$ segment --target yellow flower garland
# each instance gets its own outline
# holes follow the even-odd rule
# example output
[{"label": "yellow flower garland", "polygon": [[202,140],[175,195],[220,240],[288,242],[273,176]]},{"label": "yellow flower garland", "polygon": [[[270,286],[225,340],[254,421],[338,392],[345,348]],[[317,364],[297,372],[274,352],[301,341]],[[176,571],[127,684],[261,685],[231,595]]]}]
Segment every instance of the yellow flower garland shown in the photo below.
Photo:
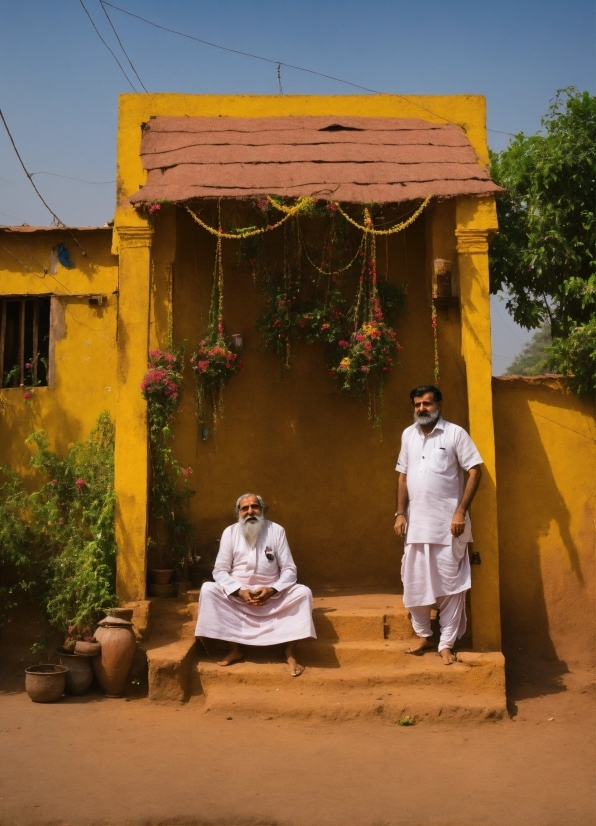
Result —
[{"label": "yellow flower garland", "polygon": [[[339,203],[334,202],[334,205],[344,219],[363,232],[375,235],[388,235],[396,233],[410,226],[419,216],[424,210],[432,198],[432,196],[428,196],[410,218],[403,222],[387,230],[377,230],[372,227],[372,224],[368,225],[362,225],[358,223],[343,211]],[[365,221],[367,211],[365,209]]]},{"label": "yellow flower garland", "polygon": [[210,233],[220,238],[224,238],[236,240],[255,236],[276,229],[294,215],[298,213],[306,207],[311,204],[313,199],[308,196],[301,199],[292,207],[287,207],[280,205],[272,204],[286,215],[277,223],[261,228],[246,231],[240,230],[236,233],[226,233],[210,226],[204,222],[185,204],[185,208],[195,221],[197,223]]}]

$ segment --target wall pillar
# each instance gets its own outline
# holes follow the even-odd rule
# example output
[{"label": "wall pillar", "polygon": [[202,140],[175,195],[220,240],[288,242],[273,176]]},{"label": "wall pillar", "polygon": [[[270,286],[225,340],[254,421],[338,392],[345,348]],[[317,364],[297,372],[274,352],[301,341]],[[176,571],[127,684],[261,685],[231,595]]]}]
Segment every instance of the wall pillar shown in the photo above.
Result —
[{"label": "wall pillar", "polygon": [[496,474],[491,379],[492,375],[488,252],[489,238],[497,227],[494,199],[458,199],[456,209],[457,227],[456,231],[461,303],[462,349],[466,370],[470,434],[484,460],[483,478],[471,509],[471,514],[474,540],[473,548],[480,553],[481,565],[472,567],[471,605],[473,645],[475,650],[500,650],[501,644]]},{"label": "wall pillar", "polygon": [[119,293],[117,339],[117,385],[115,467],[117,566],[116,588],[119,599],[123,601],[144,599],[146,586],[147,519],[149,470],[147,423],[147,405],[141,395],[140,384],[146,371],[149,341],[151,249],[152,229],[147,226],[126,226],[117,228],[119,247]]}]

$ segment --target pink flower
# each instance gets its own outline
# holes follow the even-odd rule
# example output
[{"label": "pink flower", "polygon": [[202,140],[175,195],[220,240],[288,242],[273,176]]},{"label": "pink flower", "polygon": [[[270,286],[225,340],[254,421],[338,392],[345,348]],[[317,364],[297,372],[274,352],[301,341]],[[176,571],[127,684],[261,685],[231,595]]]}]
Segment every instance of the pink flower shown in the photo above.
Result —
[{"label": "pink flower", "polygon": [[57,479],[53,479],[52,481],[51,479],[51,484],[54,485],[58,484],[58,480]]},{"label": "pink flower", "polygon": [[29,401],[33,396],[32,392],[26,391],[23,394],[23,398],[25,401]]},{"label": "pink flower", "polygon": [[324,330],[329,329],[330,325],[327,323],[326,323],[322,325],[321,329]]},{"label": "pink flower", "polygon": [[209,367],[209,362],[204,360],[199,360],[197,363],[198,370],[201,372],[205,372]]},{"label": "pink flower", "polygon": [[365,337],[364,335],[360,334],[356,334],[355,336],[355,340],[358,342],[360,342],[364,341]]},{"label": "pink flower", "polygon": [[372,350],[372,346],[371,342],[365,342],[364,347],[364,349],[368,351]]},{"label": "pink flower", "polygon": [[191,467],[187,467],[182,470],[182,474],[185,478],[186,477],[190,476],[193,472]]},{"label": "pink flower", "polygon": [[80,489],[86,486],[86,484],[87,484],[85,480],[81,478],[78,478],[75,483],[76,487]]},{"label": "pink flower", "polygon": [[345,348],[350,346],[349,342],[345,340],[341,340],[338,342],[338,346],[343,347]]},{"label": "pink flower", "polygon": [[25,368],[27,369],[31,369],[32,368],[32,364],[28,362],[25,364]]},{"label": "pink flower", "polygon": [[152,214],[156,213],[156,212],[160,211],[161,207],[161,205],[157,203],[153,203],[149,208],[149,213]]}]

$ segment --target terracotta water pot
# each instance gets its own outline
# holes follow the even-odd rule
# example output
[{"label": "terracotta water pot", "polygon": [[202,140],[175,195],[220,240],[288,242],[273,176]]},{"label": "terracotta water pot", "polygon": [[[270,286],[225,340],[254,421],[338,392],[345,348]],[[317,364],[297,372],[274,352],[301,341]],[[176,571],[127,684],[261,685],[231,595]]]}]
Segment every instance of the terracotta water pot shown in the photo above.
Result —
[{"label": "terracotta water pot", "polygon": [[169,583],[172,576],[174,572],[174,569],[149,569],[149,575],[150,579],[154,584],[159,585],[165,585]]},{"label": "terracotta water pot", "polygon": [[35,702],[43,703],[54,702],[60,699],[64,693],[66,677],[69,668],[62,665],[48,664],[39,664],[25,669],[25,686],[28,696]]},{"label": "terracotta water pot", "polygon": [[115,617],[107,617],[99,623],[94,636],[101,645],[101,655],[92,660],[93,668],[100,684],[107,697],[122,697],[136,649],[136,642],[131,622]]},{"label": "terracotta water pot", "polygon": [[82,657],[89,657],[87,658],[98,656],[101,652],[101,644],[97,642],[77,641],[76,640],[74,648],[74,653]]},{"label": "terracotta water pot", "polygon": [[129,621],[132,621],[133,615],[133,609],[131,608],[116,607],[112,608],[103,610],[107,617],[115,617]]},{"label": "terracotta water pot", "polygon": [[80,656],[61,647],[57,652],[61,664],[69,669],[66,675],[65,690],[67,694],[78,696],[85,694],[91,684],[93,677],[93,670],[89,658],[85,656]]}]

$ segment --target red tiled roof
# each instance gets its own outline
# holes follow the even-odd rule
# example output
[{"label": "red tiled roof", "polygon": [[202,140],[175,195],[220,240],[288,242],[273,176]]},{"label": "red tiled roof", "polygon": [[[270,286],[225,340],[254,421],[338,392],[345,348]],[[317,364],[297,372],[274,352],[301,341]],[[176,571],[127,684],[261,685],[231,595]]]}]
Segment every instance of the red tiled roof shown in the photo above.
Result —
[{"label": "red tiled roof", "polygon": [[324,199],[358,203],[410,201],[432,196],[484,195],[502,191],[491,179],[486,168],[479,164],[474,149],[462,129],[455,125],[440,125],[417,119],[330,117],[211,118],[159,117],[148,121],[141,142],[141,158],[147,174],[147,184],[129,200],[136,206],[162,200],[178,202],[199,198],[246,198],[265,194],[295,197],[310,195]]}]

